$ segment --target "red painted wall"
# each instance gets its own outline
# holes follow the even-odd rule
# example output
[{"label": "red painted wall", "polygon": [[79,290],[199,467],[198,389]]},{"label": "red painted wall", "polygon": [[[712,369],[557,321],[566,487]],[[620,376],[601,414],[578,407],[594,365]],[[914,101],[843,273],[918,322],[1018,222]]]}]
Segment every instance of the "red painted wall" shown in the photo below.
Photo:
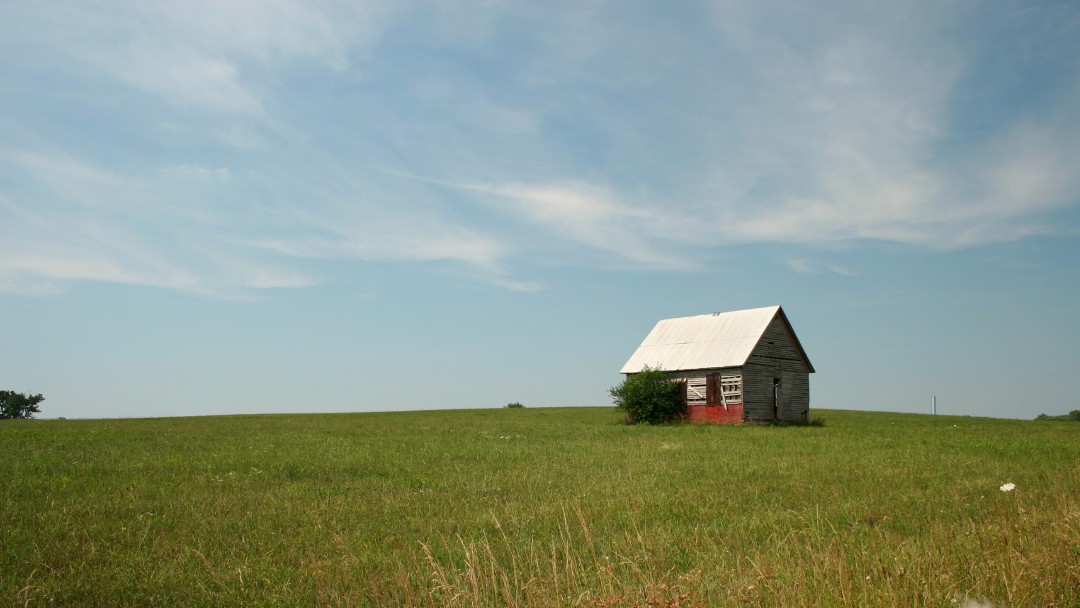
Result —
[{"label": "red painted wall", "polygon": [[706,423],[735,424],[743,422],[743,403],[729,403],[727,410],[722,406],[694,405],[687,407],[687,413],[689,421],[697,423]]}]

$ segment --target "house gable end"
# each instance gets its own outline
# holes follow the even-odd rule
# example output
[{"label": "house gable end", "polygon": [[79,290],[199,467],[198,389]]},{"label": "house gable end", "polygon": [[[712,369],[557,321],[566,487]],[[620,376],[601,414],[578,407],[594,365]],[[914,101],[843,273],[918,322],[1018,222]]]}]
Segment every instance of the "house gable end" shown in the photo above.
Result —
[{"label": "house gable end", "polygon": [[804,372],[811,373],[815,371],[783,310],[779,308],[743,364],[757,364],[777,366],[790,369],[796,366]]}]

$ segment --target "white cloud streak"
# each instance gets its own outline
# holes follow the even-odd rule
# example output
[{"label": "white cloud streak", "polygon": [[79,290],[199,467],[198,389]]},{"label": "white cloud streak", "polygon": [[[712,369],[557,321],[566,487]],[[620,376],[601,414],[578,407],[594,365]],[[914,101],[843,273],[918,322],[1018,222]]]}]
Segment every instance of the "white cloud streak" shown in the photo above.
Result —
[{"label": "white cloud streak", "polygon": [[[1080,123],[1074,110],[1080,99],[1074,88],[1035,125],[1019,123],[950,156],[942,147],[961,134],[949,130],[958,113],[955,100],[977,59],[974,50],[948,34],[952,9],[899,4],[868,13],[857,6],[845,5],[816,14],[781,10],[769,3],[718,3],[717,26],[758,72],[763,90],[773,92],[761,107],[741,113],[765,145],[750,147],[779,153],[781,165],[773,167],[756,162],[739,170],[758,179],[773,177],[762,170],[781,173],[779,191],[760,199],[749,193],[725,203],[735,208],[735,220],[722,229],[729,239],[821,243],[879,240],[945,249],[1011,240],[1032,234],[1055,232],[1039,220],[1039,213],[1077,204],[1078,175],[1065,169],[1079,141]],[[1077,72],[1066,76],[1077,83]]]},{"label": "white cloud streak", "polygon": [[[0,291],[41,294],[61,292],[66,282],[95,281],[168,288],[218,298],[247,299],[266,289],[308,287],[320,281],[290,268],[289,259],[325,259],[404,263],[452,262],[471,268],[477,279],[514,291],[538,290],[537,284],[508,277],[503,263],[512,248],[480,231],[454,222],[418,206],[385,207],[347,199],[316,189],[299,190],[300,202],[286,204],[269,213],[261,202],[215,201],[224,191],[218,186],[236,180],[227,166],[179,165],[143,179],[123,177],[66,155],[18,153],[5,156],[10,164],[24,169],[48,204],[33,206],[2,198],[0,218]],[[352,191],[357,184],[339,186]]]},{"label": "white cloud streak", "polygon": [[277,69],[277,64],[308,60],[337,71],[347,67],[346,48],[362,48],[374,41],[378,14],[346,5],[335,7],[332,15],[306,3],[287,0],[216,2],[201,0],[179,2],[169,0],[150,4],[136,3],[51,3],[45,25],[64,40],[63,48],[73,61],[82,62],[116,81],[175,105],[259,119],[266,117],[267,92],[262,74]]},{"label": "white cloud streak", "polygon": [[[0,182],[1,289],[48,294],[77,279],[149,285],[226,297],[246,297],[263,289],[315,285],[311,259],[453,264],[494,285],[523,291],[540,287],[520,278],[534,260],[556,259],[583,266],[695,271],[732,243],[792,243],[809,249],[886,242],[942,250],[1004,242],[1035,235],[1074,233],[1078,227],[1054,220],[1079,204],[1080,175],[1073,167],[1080,139],[1080,76],[1075,9],[1052,7],[984,13],[965,5],[913,2],[870,5],[842,1],[798,8],[782,2],[711,2],[672,11],[599,4],[575,5],[568,20],[558,12],[501,3],[393,3],[207,2],[192,2],[26,5],[5,5],[0,47],[10,59],[0,65],[14,99],[40,85],[59,109],[40,123],[34,97],[0,128],[7,141],[0,160],[11,175]],[[118,96],[143,122],[75,125],[62,122],[87,107],[106,116]],[[787,264],[794,271],[848,273],[844,264],[817,264],[813,251],[791,255]],[[150,123],[163,130],[161,137],[124,135]],[[1022,39],[999,61],[1003,33]],[[983,18],[998,31],[961,26]],[[102,153],[84,142],[101,137]]]},{"label": "white cloud streak", "polygon": [[661,244],[673,240],[661,236],[658,230],[667,225],[658,210],[642,206],[638,207],[619,202],[608,190],[582,183],[540,184],[506,183],[502,184],[471,184],[458,186],[466,189],[495,196],[509,206],[510,211],[529,222],[537,224],[553,234],[593,249],[611,254],[618,259],[651,269],[689,269],[695,266],[688,260],[664,250]]}]

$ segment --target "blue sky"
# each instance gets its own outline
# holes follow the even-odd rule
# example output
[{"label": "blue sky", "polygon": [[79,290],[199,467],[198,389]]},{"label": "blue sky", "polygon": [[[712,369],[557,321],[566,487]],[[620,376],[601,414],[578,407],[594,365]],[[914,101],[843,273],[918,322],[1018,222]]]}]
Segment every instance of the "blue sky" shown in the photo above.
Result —
[{"label": "blue sky", "polygon": [[806,7],[785,2],[186,2],[5,2],[0,8],[0,388],[44,393],[43,416],[112,417],[265,412],[320,412],[473,407],[603,405],[623,363],[659,318],[782,304],[818,371],[811,379],[812,406],[926,412],[935,393],[942,413],[1026,418],[1080,408],[1073,374],[1080,366],[1080,6],[1072,2],[821,2]]}]

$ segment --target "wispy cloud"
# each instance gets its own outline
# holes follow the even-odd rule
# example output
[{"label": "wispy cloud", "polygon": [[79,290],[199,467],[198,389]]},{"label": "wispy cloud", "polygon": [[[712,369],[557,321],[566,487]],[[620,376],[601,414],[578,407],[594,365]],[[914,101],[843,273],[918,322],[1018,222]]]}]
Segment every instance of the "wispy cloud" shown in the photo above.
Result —
[{"label": "wispy cloud", "polygon": [[[37,206],[5,198],[0,205],[0,290],[52,294],[71,281],[96,281],[162,287],[215,297],[248,298],[263,289],[309,287],[320,280],[290,268],[290,260],[311,259],[415,263],[448,262],[460,264],[478,279],[510,290],[531,291],[540,285],[508,276],[505,263],[514,248],[482,231],[442,216],[436,209],[422,205],[378,205],[316,187],[270,181],[278,187],[287,186],[293,198],[274,204],[231,193],[253,188],[269,176],[258,176],[253,180],[234,176],[228,167],[176,165],[138,179],[116,174],[65,154],[53,155],[38,152],[6,154],[9,163],[22,168]],[[334,187],[345,192],[362,190],[359,183],[347,181]]]},{"label": "wispy cloud", "polygon": [[[498,197],[507,209],[557,240],[569,240],[641,268],[692,268],[723,244],[778,242],[810,246],[886,242],[945,250],[1072,230],[1047,220],[1047,214],[1079,203],[1080,175],[1067,168],[1080,137],[1078,74],[1061,50],[1040,49],[1035,33],[1017,65],[1041,70],[1054,55],[1071,71],[1049,104],[1016,107],[976,131],[962,128],[971,99],[991,104],[972,83],[988,69],[984,41],[974,34],[957,35],[955,23],[972,18],[960,7],[900,3],[871,10],[848,2],[798,10],[778,3],[714,3],[715,54],[701,59],[690,56],[673,70],[707,75],[674,110],[698,117],[689,124],[638,110],[635,145],[658,150],[635,153],[640,172],[628,178],[623,167],[589,165],[565,168],[557,179],[477,181],[459,171],[444,182]],[[619,48],[626,42],[608,30],[601,45],[591,40],[581,51],[557,56],[561,72],[595,97],[657,95],[655,82],[669,82],[657,71],[650,78],[620,79],[604,44]],[[697,171],[681,182],[663,188],[668,159],[658,157],[670,136],[686,140],[678,151]],[[607,125],[623,108],[596,107],[585,128]],[[1042,27],[1026,12],[1004,16],[1008,28]],[[1006,72],[991,95],[1022,85],[1023,73]],[[565,101],[545,105],[540,125],[561,119]],[[644,73],[664,63],[663,55],[645,62]],[[528,81],[528,86],[558,87],[557,80]],[[673,132],[654,135],[649,127],[657,122]],[[574,28],[563,28],[567,44],[575,42]]]},{"label": "wispy cloud", "polygon": [[[878,240],[945,249],[1011,240],[1032,234],[1056,232],[1039,214],[1077,204],[1078,175],[1065,169],[1080,134],[1080,120],[1076,115],[1078,74],[1074,65],[1056,101],[1044,107],[1014,108],[1018,119],[988,123],[982,132],[963,132],[958,125],[968,110],[963,104],[977,93],[969,88],[977,70],[985,70],[980,55],[982,40],[954,33],[955,20],[967,18],[954,7],[897,4],[873,9],[842,3],[810,10],[782,10],[769,3],[716,3],[716,27],[753,72],[762,95],[760,103],[731,107],[735,119],[747,125],[742,159],[716,168],[748,185],[735,196],[716,203],[733,211],[722,226],[703,224],[734,240],[827,243]],[[1039,68],[1041,49],[1031,49],[1027,61]],[[1015,73],[1001,75],[1016,80],[1024,76]]]},{"label": "wispy cloud", "polygon": [[[55,155],[39,152],[5,154],[6,163],[21,168],[25,184],[18,198],[0,197],[0,291],[43,294],[63,292],[72,282],[93,281],[167,288],[215,297],[246,298],[255,290],[312,285],[314,281],[289,269],[285,264],[268,263],[234,251],[217,237],[205,214],[191,208],[189,200],[176,200],[175,182],[121,176],[65,154]],[[174,175],[199,182],[209,175],[222,175],[224,170],[181,166]]]},{"label": "wispy cloud", "polygon": [[786,261],[787,266],[798,273],[805,274],[817,274],[825,272],[851,277],[858,276],[858,273],[849,269],[846,266],[824,263],[818,260],[803,258],[793,258]]},{"label": "wispy cloud", "polygon": [[658,209],[631,205],[619,200],[608,190],[585,183],[572,182],[553,184],[504,183],[500,184],[463,184],[459,187],[493,196],[513,214],[546,230],[551,238],[567,239],[590,248],[613,255],[616,259],[628,261],[649,269],[687,269],[695,267],[693,263],[671,251],[665,245],[679,239],[664,238],[660,232],[666,225]]},{"label": "wispy cloud", "polygon": [[[483,231],[446,217],[431,205],[400,203],[391,207],[363,201],[361,196],[322,192],[309,192],[303,205],[291,205],[282,211],[288,229],[283,236],[245,240],[247,245],[294,257],[322,259],[414,263],[447,262],[460,264],[469,269],[481,280],[512,290],[529,291],[540,289],[538,284],[509,277],[505,262],[514,252],[514,246]],[[338,189],[361,191],[361,187],[338,184]]]},{"label": "wispy cloud", "polygon": [[[798,8],[782,2],[707,2],[670,10],[588,3],[554,11],[504,3],[397,3],[200,2],[22,5],[1,6],[0,69],[16,113],[0,122],[4,226],[7,276],[39,277],[53,286],[80,279],[155,285],[201,293],[234,294],[320,282],[318,259],[453,265],[478,280],[510,289],[538,289],[528,273],[543,264],[691,271],[704,268],[733,244],[795,243],[787,265],[797,272],[848,272],[844,263],[818,263],[820,249],[882,242],[945,250],[1078,230],[1059,217],[1079,204],[1080,174],[1073,169],[1080,142],[1080,78],[1075,7],[1006,8],[991,12],[963,5],[911,1],[874,6],[841,1]],[[1004,51],[999,38],[1022,41]]]},{"label": "wispy cloud", "polygon": [[142,198],[146,194],[141,192],[136,181],[119,174],[105,170],[83,162],[65,153],[51,154],[34,151],[11,151],[0,156],[0,161],[44,187],[54,195],[64,200],[89,206],[108,207],[117,203],[118,199]]},{"label": "wispy cloud", "polygon": [[347,49],[365,48],[377,34],[375,10],[336,6],[333,15],[304,3],[289,0],[218,2],[198,0],[190,2],[165,1],[152,4],[122,2],[97,5],[82,3],[52,3],[48,13],[13,10],[31,36],[38,27],[65,42],[51,49],[130,87],[169,103],[202,110],[260,118],[266,116],[267,82],[263,75],[280,63],[309,60],[338,71],[347,65]]},{"label": "wispy cloud", "polygon": [[463,226],[456,226],[434,216],[399,211],[389,212],[378,207],[357,203],[349,205],[321,206],[316,210],[294,208],[291,213],[295,220],[293,227],[300,236],[254,241],[250,244],[294,256],[333,259],[349,259],[383,261],[460,261],[483,268],[496,269],[506,252],[504,245],[482,233]]}]

